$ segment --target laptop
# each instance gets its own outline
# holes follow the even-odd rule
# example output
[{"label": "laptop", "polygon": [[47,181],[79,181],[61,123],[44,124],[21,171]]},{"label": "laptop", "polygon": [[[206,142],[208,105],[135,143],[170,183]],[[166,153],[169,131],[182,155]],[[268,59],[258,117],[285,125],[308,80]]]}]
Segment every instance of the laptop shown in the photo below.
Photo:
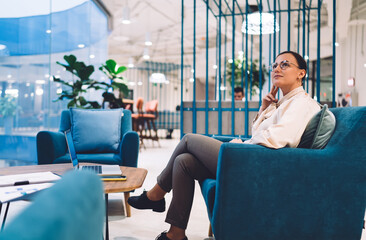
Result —
[{"label": "laptop", "polygon": [[64,132],[69,152],[71,161],[73,165],[74,169],[81,170],[85,170],[92,171],[101,176],[121,176],[122,172],[119,165],[105,165],[99,166],[101,165],[95,165],[83,166],[79,169],[79,164],[76,153],[72,137],[71,131],[69,130],[68,130]]}]

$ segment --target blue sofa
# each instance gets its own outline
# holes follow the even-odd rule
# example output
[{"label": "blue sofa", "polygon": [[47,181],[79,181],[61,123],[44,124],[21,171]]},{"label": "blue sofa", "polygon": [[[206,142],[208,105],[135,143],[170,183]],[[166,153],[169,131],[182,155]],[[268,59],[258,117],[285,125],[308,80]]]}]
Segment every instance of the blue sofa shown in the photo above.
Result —
[{"label": "blue sofa", "polygon": [[53,186],[36,195],[32,203],[22,212],[11,221],[5,225],[4,229],[0,234],[0,239],[5,240],[78,240],[84,239],[93,240],[102,240],[105,209],[103,189],[102,183],[97,175],[84,171],[74,171],[67,174]]},{"label": "blue sofa", "polygon": [[276,150],[256,145],[246,145],[231,143],[223,143],[219,154],[217,176],[217,180],[207,179],[201,183],[201,190],[205,200],[213,232],[217,240],[248,239],[263,240],[310,239],[314,240],[341,239],[360,239],[364,222],[364,218],[366,203],[366,107],[343,108],[331,109],[336,118],[336,129],[327,146],[319,150],[294,148],[285,148]]},{"label": "blue sofa", "polygon": [[[128,110],[123,110],[123,116],[121,120],[121,133],[122,139],[118,148],[118,153],[113,152],[107,153],[77,153],[77,155],[79,162],[85,162],[105,164],[116,164],[122,166],[137,167],[137,163],[139,148],[139,138],[137,133],[132,130],[131,112]],[[59,132],[42,131],[37,134],[37,152],[38,164],[66,163],[70,163],[70,159],[64,134],[63,132],[71,128],[71,116],[69,110],[64,110],[61,115],[61,120]],[[93,129],[91,129],[91,138],[93,133]]]}]

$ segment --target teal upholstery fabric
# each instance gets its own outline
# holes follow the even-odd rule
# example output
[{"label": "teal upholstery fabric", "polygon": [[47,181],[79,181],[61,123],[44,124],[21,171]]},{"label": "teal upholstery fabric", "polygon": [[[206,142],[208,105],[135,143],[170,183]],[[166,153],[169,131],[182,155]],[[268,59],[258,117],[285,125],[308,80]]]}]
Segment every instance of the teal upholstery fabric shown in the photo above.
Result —
[{"label": "teal upholstery fabric", "polygon": [[86,239],[91,240],[101,240],[103,233],[103,229],[105,209],[105,204],[103,198],[103,187],[99,177],[94,174],[87,172],[74,172],[67,174],[52,187],[43,191],[35,197],[31,204],[22,212],[10,222],[5,225],[4,231],[0,233],[0,239],[5,240],[76,240]]},{"label": "teal upholstery fabric", "polygon": [[336,123],[335,117],[331,111],[330,112],[326,103],[319,112],[311,119],[306,128],[303,134],[300,142],[298,146],[300,148],[320,149],[324,148],[330,139],[334,131]]},{"label": "teal upholstery fabric", "polygon": [[[87,162],[105,164],[117,164],[121,166],[137,167],[137,163],[139,148],[139,138],[137,133],[132,130],[132,124],[131,111],[123,109],[123,115],[120,128],[122,138],[116,152],[113,151],[108,153],[96,153],[93,151],[81,153],[77,152],[79,162]],[[60,127],[59,132],[42,131],[37,134],[37,152],[38,164],[66,163],[70,163],[70,159],[66,143],[65,137],[63,132],[71,128],[71,115],[69,110],[64,110],[61,115]],[[91,129],[89,138],[93,138],[93,129]],[[109,136],[105,136],[106,139]]]},{"label": "teal upholstery fabric", "polygon": [[70,108],[71,118],[71,129],[75,148],[78,153],[99,153],[118,152],[118,148],[121,138],[121,125],[122,109],[102,109],[104,110],[96,109],[84,109]]},{"label": "teal upholstery fabric", "polygon": [[[335,130],[327,146],[323,149],[281,148],[276,150],[256,145],[247,145],[231,143],[223,143],[220,150],[216,180],[205,181],[200,185],[209,212],[214,201],[212,210],[209,214],[215,237],[222,240],[242,239],[280,240],[287,239],[307,240],[360,239],[362,231],[366,202],[366,150],[364,146],[366,134],[366,107],[351,107],[331,109],[337,121]],[[214,200],[211,194],[215,191]]]}]

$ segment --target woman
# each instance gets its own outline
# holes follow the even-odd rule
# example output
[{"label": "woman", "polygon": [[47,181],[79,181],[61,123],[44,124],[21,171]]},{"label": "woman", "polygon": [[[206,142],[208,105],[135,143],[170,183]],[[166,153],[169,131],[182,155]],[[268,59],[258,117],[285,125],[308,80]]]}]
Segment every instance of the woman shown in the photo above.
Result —
[{"label": "woman", "polygon": [[[202,181],[207,178],[216,178],[217,165],[219,150],[222,142],[206,136],[194,134],[187,134],[182,139],[173,153],[166,167],[158,177],[156,185],[150,190],[138,196],[129,198],[128,203],[133,207],[139,209],[151,209],[157,212],[165,212],[165,194],[173,190],[173,197],[165,221],[171,225],[169,231],[161,233],[155,240],[187,240],[185,233],[193,200],[194,188],[194,180]],[[307,65],[305,61],[298,53],[287,51],[279,54],[272,66],[272,75],[273,85],[269,94],[263,98],[262,105],[254,121],[252,129],[252,138],[243,142],[239,139],[232,139],[232,143],[257,144],[272,148],[297,147],[308,122],[320,109],[319,105],[303,90],[302,81],[306,74]],[[275,98],[279,88],[284,96],[279,101]]]}]

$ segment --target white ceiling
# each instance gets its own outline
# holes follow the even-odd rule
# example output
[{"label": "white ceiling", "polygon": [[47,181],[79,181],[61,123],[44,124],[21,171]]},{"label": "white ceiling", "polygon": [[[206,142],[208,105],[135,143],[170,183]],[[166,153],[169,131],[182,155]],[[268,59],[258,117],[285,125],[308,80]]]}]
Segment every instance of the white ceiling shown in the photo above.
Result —
[{"label": "white ceiling", "polygon": [[[104,4],[113,17],[113,29],[109,37],[109,57],[115,59],[120,65],[127,65],[131,57],[135,65],[144,61],[143,56],[145,45],[145,37],[147,32],[150,33],[152,45],[147,48],[151,57],[149,61],[181,63],[181,1],[175,0],[103,0]],[[191,57],[189,57],[193,50],[193,0],[184,0],[184,34],[185,64],[191,64]],[[196,21],[197,25],[196,30],[196,55],[204,54],[206,46],[206,3],[202,0],[196,0]],[[210,12],[209,23],[209,35],[210,48],[214,51],[216,39],[216,28],[217,24],[215,19]],[[125,7],[129,8],[131,24],[127,25],[122,23],[123,11]],[[236,36],[240,38],[241,34],[240,28],[242,18],[238,15],[236,27]],[[227,41],[231,42],[231,21],[229,17],[228,24],[228,32]],[[215,5],[213,0],[209,0],[209,4],[215,13]],[[245,1],[238,1],[241,9],[245,9]],[[248,0],[249,5],[257,5],[257,0]],[[298,6],[300,0],[292,0],[292,6]],[[264,11],[268,11],[268,4],[263,2]],[[311,17],[312,23],[316,24],[316,15]],[[296,12],[291,17],[297,22],[297,16]],[[229,10],[224,8],[223,12],[228,14]],[[313,8],[317,1],[312,1]],[[282,9],[287,5],[287,0],[286,5],[282,4]],[[235,12],[239,12],[237,6]],[[305,2],[309,4],[310,0]],[[270,8],[274,8],[271,4]]]},{"label": "white ceiling", "polygon": [[[136,1],[116,0],[102,0],[113,16],[113,30],[109,37],[109,57],[115,59],[121,64],[128,64],[129,57],[132,57],[135,64],[143,61],[142,57],[145,46],[145,36],[149,31],[152,44],[148,49],[151,61],[173,62],[177,62],[180,56],[181,28],[181,10],[180,1],[172,0],[140,0]],[[132,24],[126,25],[122,23],[123,8],[129,6],[131,23]]]}]

